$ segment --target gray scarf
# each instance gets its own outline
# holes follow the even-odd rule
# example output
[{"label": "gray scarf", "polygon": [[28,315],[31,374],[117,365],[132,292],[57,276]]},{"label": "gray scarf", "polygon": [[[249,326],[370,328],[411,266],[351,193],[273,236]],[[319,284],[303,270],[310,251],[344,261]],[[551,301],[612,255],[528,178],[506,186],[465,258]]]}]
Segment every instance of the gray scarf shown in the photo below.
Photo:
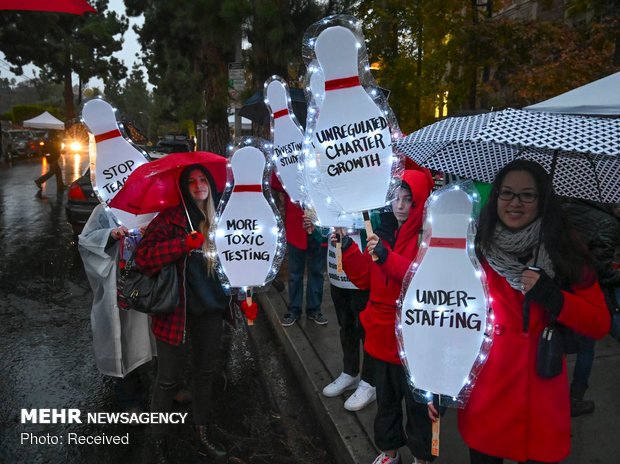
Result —
[{"label": "gray scarf", "polygon": [[[546,250],[543,243],[539,243],[539,233],[542,219],[538,218],[522,230],[511,231],[498,222],[493,236],[492,245],[487,248],[482,249],[482,253],[491,267],[506,279],[512,288],[521,291],[521,275],[525,267],[529,265],[534,265],[533,261],[537,246],[539,246],[538,260],[536,266],[542,268],[552,279],[555,274],[551,259]],[[525,264],[521,261],[528,256],[532,256]]]}]

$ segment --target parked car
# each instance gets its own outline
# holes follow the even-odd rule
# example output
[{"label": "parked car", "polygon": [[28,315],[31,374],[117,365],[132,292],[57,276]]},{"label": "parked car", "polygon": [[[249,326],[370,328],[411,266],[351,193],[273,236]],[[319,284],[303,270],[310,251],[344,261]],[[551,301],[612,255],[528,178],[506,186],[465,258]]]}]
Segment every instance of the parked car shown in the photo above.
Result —
[{"label": "parked car", "polygon": [[68,196],[67,203],[65,208],[67,220],[72,227],[74,234],[78,235],[82,230],[94,208],[100,203],[94,192],[90,177],[90,168],[87,168],[84,174],[71,183],[68,190]]},{"label": "parked car", "polygon": [[149,152],[149,158],[156,159],[160,158],[166,154],[172,153],[193,151],[193,140],[186,135],[178,134],[167,134],[159,139],[155,145]]},{"label": "parked car", "polygon": [[22,157],[30,157],[39,153],[38,148],[38,144],[31,130],[8,130],[6,133],[8,137],[8,141],[6,149],[7,151],[7,159]]}]

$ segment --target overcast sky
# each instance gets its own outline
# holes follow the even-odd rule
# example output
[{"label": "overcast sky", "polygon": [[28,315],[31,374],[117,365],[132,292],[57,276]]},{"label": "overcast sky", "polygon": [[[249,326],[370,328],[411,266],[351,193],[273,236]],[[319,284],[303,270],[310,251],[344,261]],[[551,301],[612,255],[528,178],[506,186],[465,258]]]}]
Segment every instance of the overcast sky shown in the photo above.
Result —
[{"label": "overcast sky", "polygon": [[[137,37],[131,26],[135,24],[141,24],[144,19],[140,18],[129,18],[129,27],[124,36],[123,50],[113,55],[123,62],[130,72],[135,61],[137,61],[135,54],[140,52],[140,47],[137,41]],[[0,77],[5,78],[16,78],[18,82],[25,81],[34,77],[35,69],[33,66],[25,66],[23,76],[16,76],[8,70],[9,66],[4,59],[4,54],[0,53]],[[125,15],[125,8],[123,0],[109,0],[108,9],[115,11],[120,15]],[[103,82],[98,79],[91,79],[88,86],[95,87],[100,87],[103,91]],[[73,82],[77,84],[77,77]]]}]

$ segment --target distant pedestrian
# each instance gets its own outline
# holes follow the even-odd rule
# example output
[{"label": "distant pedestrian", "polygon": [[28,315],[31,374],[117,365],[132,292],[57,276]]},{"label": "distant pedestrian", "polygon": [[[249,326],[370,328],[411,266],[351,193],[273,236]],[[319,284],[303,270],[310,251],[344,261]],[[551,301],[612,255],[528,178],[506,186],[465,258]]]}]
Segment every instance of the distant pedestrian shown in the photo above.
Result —
[{"label": "distant pedestrian", "polygon": [[56,178],[57,193],[62,193],[66,187],[62,178],[62,171],[59,163],[62,152],[62,132],[58,131],[52,131],[50,135],[50,145],[49,143],[50,151],[47,160],[49,167],[48,172],[36,179],[34,182],[39,190],[38,194],[41,194],[42,185],[49,180],[54,175]]}]

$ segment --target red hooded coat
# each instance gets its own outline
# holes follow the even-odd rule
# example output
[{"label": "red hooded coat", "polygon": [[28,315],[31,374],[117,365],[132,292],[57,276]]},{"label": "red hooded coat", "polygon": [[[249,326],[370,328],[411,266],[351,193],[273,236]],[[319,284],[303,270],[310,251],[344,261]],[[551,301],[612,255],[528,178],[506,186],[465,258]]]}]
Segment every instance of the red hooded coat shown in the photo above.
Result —
[{"label": "red hooded coat", "polygon": [[408,219],[397,231],[393,249],[386,240],[382,240],[383,245],[390,250],[386,260],[382,265],[374,261],[366,251],[362,254],[355,242],[343,252],[343,267],[350,280],[360,289],[365,290],[370,289],[370,296],[366,307],[359,316],[365,331],[364,349],[374,358],[396,364],[401,363],[398,353],[395,329],[395,324],[397,307],[396,302],[400,294],[403,279],[418,250],[418,238],[423,222],[424,205],[432,189],[432,178],[427,172],[408,170],[403,173],[403,180],[411,189],[413,202]]}]

